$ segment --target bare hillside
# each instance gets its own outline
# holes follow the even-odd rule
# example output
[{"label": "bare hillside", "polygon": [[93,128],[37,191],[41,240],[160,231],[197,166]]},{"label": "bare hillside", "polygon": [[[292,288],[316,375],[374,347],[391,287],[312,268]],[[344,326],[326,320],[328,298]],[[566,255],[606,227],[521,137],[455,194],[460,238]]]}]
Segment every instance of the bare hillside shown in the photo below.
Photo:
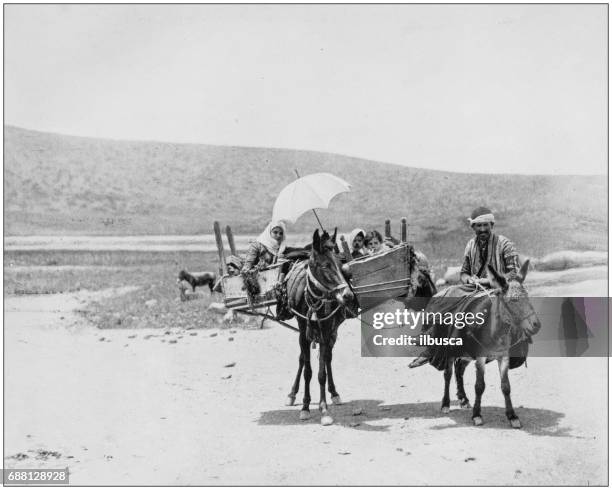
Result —
[{"label": "bare hillside", "polygon": [[[281,188],[295,178],[293,169],[297,168],[304,174],[328,170],[352,183],[353,192],[336,198],[330,210],[321,213],[325,223],[347,230],[356,226],[381,229],[385,217],[394,218],[396,228],[401,216],[409,218],[411,238],[431,253],[446,257],[461,249],[470,233],[465,217],[476,205],[487,204],[497,213],[499,231],[512,237],[525,253],[542,254],[562,248],[583,249],[606,249],[606,181],[604,177],[488,175],[433,171],[311,151],[105,140],[38,132],[5,126],[4,182],[5,234],[185,234],[210,233],[215,218],[232,225],[237,233],[251,233],[261,229],[270,217],[274,200]],[[290,230],[307,231],[314,227],[313,217],[305,216]]]}]

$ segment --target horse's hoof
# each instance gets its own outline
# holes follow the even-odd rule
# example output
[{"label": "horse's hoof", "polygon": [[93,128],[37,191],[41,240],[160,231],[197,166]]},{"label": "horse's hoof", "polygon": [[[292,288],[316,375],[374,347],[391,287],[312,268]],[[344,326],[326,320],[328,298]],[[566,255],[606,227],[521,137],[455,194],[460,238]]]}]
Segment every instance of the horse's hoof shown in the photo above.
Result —
[{"label": "horse's hoof", "polygon": [[286,400],[285,406],[293,406],[295,402],[295,396],[288,396]]},{"label": "horse's hoof", "polygon": [[466,408],[464,409],[471,408],[471,405],[468,399],[466,398],[467,399],[460,400],[460,408]]},{"label": "horse's hoof", "polygon": [[474,417],[473,418],[473,424],[476,426],[481,426],[483,425],[483,421],[482,417],[478,416]]},{"label": "horse's hoof", "polygon": [[306,410],[302,410],[301,409],[299,418],[303,421],[311,419],[310,418],[310,411]]},{"label": "horse's hoof", "polygon": [[444,414],[448,414],[450,412],[450,408],[447,406],[442,406],[441,408],[441,412]]},{"label": "horse's hoof", "polygon": [[510,419],[510,423],[513,429],[521,429],[522,427],[522,425],[518,417],[513,419]]},{"label": "horse's hoof", "polygon": [[321,425],[326,426],[332,425],[334,421],[333,422],[333,418],[329,415],[323,415],[321,419]]},{"label": "horse's hoof", "polygon": [[331,397],[331,400],[334,405],[341,405],[342,403],[341,399],[339,395],[336,395]]}]

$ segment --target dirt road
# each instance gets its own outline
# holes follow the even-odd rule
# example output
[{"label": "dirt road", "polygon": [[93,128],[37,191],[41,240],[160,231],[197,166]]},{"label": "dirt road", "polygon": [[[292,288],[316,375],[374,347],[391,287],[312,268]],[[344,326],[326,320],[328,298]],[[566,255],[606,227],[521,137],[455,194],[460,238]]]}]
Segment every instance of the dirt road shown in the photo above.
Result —
[{"label": "dirt road", "polygon": [[[155,330],[97,330],[73,312],[93,296],[83,295],[54,295],[5,298],[5,468],[70,468],[72,484],[193,484],[443,485],[489,484],[548,485],[605,485],[607,481],[607,358],[530,358],[528,367],[511,371],[513,401],[525,428],[513,431],[505,419],[498,375],[493,365],[487,371],[482,427],[472,427],[469,411],[459,409],[454,401],[449,415],[439,413],[443,376],[429,366],[409,371],[407,358],[360,358],[359,321],[346,322],[341,328],[334,356],[336,386],[345,404],[332,408],[335,425],[321,427],[317,410],[318,382],[313,378],[312,420],[299,422],[299,407],[283,406],[297,365],[298,347],[295,333],[272,324],[265,329]],[[473,394],[474,370],[470,367],[466,375],[468,394]]]}]

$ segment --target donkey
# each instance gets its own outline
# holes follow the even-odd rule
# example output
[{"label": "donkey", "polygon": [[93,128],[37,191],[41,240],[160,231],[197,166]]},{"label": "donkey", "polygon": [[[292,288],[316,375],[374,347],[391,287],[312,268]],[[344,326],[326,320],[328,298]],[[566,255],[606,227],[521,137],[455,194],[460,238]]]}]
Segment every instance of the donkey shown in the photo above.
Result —
[{"label": "donkey", "polygon": [[216,274],[213,272],[200,272],[190,273],[184,270],[181,270],[178,275],[177,282],[187,281],[191,286],[194,293],[197,286],[204,286],[208,285],[212,296],[214,285],[216,281]]},{"label": "donkey", "polygon": [[472,413],[472,419],[475,426],[483,425],[481,410],[481,401],[485,386],[485,363],[497,359],[501,382],[501,388],[505,401],[506,415],[512,427],[518,429],[522,427],[519,417],[515,413],[510,396],[511,388],[508,374],[509,370],[520,366],[525,362],[531,337],[539,331],[541,324],[533,307],[529,301],[528,295],[523,283],[527,275],[529,264],[528,260],[523,264],[516,278],[507,279],[489,265],[488,269],[495,288],[490,291],[491,299],[488,327],[464,335],[465,343],[464,355],[448,358],[444,372],[445,385],[441,411],[448,414],[450,404],[449,389],[454,364],[457,387],[457,395],[461,408],[470,408],[470,402],[464,391],[463,376],[466,366],[474,358],[476,363],[475,401]]},{"label": "donkey", "polygon": [[328,409],[325,390],[327,384],[332,403],[340,405],[341,401],[334,383],[332,371],[332,351],[337,338],[337,329],[347,316],[347,310],[353,308],[354,296],[341,270],[339,259],[334,253],[334,247],[337,229],[331,237],[325,230],[320,236],[318,228],[314,233],[309,259],[297,264],[289,274],[288,287],[289,305],[298,322],[300,351],[298,371],[287,400],[288,407],[294,404],[299,387],[302,370],[304,374],[304,394],[302,407],[300,413],[300,420],[308,420],[310,416],[310,382],[312,375],[310,360],[312,342],[319,342],[319,364],[318,379],[320,387],[320,399],[321,425],[333,425],[333,419]]}]

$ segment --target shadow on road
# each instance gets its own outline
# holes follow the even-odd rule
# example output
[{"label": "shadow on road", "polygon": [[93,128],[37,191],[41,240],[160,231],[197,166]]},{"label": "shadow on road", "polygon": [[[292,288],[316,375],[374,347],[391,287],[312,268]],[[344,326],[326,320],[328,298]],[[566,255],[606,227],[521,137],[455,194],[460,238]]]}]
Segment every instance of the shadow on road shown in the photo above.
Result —
[{"label": "shadow on road", "polygon": [[[382,425],[376,422],[391,419],[400,419],[407,420],[416,419],[439,420],[440,424],[431,428],[431,430],[445,430],[470,427],[474,430],[501,429],[515,430],[510,427],[505,415],[505,409],[501,407],[483,407],[482,414],[485,424],[480,427],[473,427],[471,418],[471,409],[461,409],[457,406],[452,406],[449,414],[440,413],[440,402],[427,402],[385,405],[379,400],[354,400],[338,406],[329,406],[336,425],[356,430],[375,431],[387,431],[391,425]],[[564,414],[547,409],[519,408],[515,410],[523,425],[522,431],[538,436],[572,437],[570,428],[558,426]],[[261,425],[300,425],[321,423],[317,403],[311,403],[311,420],[299,421],[299,414],[301,407],[300,403],[290,408],[263,412],[257,422]]]}]

